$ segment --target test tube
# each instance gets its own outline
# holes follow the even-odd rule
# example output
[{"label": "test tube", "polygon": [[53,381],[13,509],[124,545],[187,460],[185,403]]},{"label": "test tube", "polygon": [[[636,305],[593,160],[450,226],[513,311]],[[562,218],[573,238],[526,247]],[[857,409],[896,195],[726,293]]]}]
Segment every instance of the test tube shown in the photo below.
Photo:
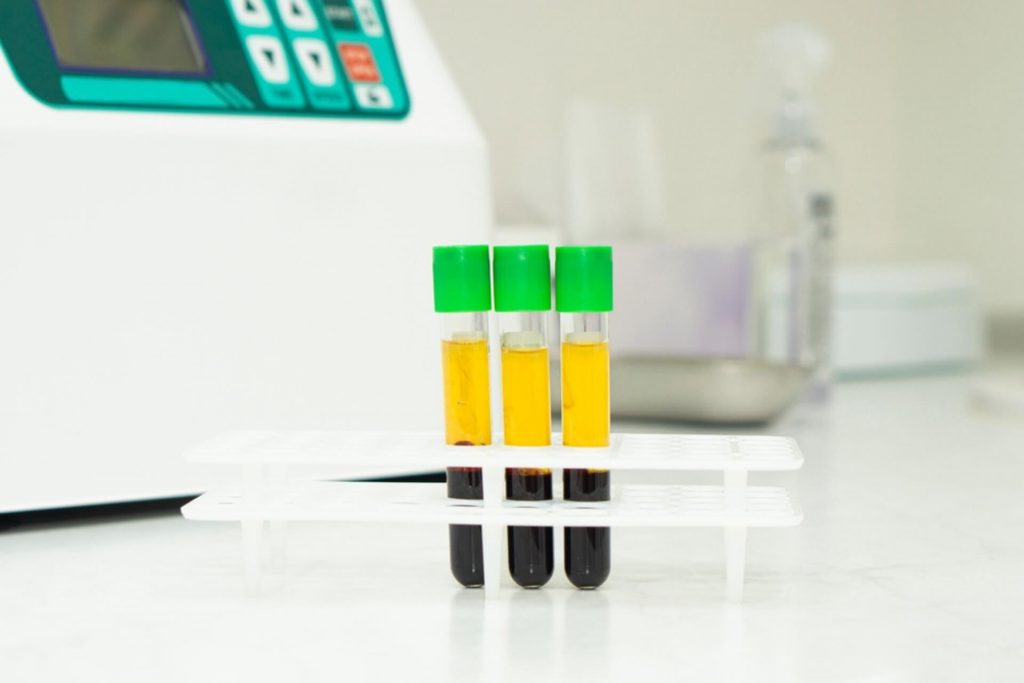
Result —
[{"label": "test tube", "polygon": [[[433,251],[434,308],[441,318],[445,429],[446,444],[470,447],[491,444],[491,428],[488,351],[488,316],[491,306],[489,249],[486,245],[435,247]],[[480,587],[484,581],[482,528],[477,525],[449,525],[451,571],[458,582],[467,587]],[[451,499],[483,499],[482,473],[479,468],[458,467],[447,469],[447,493]]]},{"label": "test tube", "polygon": [[[494,247],[494,295],[501,341],[501,358],[504,442],[511,446],[549,446],[551,441],[550,374],[547,331],[547,321],[551,307],[551,281],[549,247],[545,245]],[[547,583],[553,573],[553,528],[512,526],[508,530],[508,563],[511,576],[521,587],[537,588]],[[551,470],[546,468],[507,468],[505,474],[506,496],[509,500],[532,501],[550,500],[552,496]]]},{"label": "test tube", "polygon": [[[608,447],[610,432],[610,396],[608,330],[608,314],[612,309],[612,254],[610,246],[570,246],[556,248],[556,307],[560,314],[561,336],[561,368],[563,444],[568,447]],[[567,578],[578,588],[593,589],[604,583],[610,572],[610,530],[606,527],[566,527],[564,541],[564,559]],[[563,473],[563,499],[573,501],[608,501],[610,497],[610,478],[607,469],[567,469]]]}]

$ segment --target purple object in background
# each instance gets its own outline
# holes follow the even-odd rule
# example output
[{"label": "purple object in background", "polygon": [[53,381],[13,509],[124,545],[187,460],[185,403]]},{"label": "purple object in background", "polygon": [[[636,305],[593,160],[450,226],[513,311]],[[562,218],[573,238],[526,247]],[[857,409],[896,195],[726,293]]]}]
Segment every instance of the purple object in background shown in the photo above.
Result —
[{"label": "purple object in background", "polygon": [[638,241],[615,244],[615,310],[612,323],[616,340],[615,354],[623,356],[650,356],[743,357],[749,354],[750,335],[751,251],[746,245],[702,246]]}]

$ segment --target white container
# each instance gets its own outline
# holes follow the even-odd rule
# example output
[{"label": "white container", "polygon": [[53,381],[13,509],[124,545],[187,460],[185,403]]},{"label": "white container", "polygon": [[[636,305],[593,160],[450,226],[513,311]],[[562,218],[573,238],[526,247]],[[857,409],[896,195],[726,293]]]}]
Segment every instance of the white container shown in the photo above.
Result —
[{"label": "white container", "polygon": [[945,369],[967,366],[981,359],[984,343],[983,324],[975,275],[966,267],[955,264],[898,263],[878,266],[845,267],[837,272],[834,309],[834,369],[841,376],[871,375]]},{"label": "white container", "polygon": [[[188,495],[209,485],[209,474],[181,466],[180,451],[230,425],[338,429],[347,427],[428,429],[440,423],[436,345],[409,342],[409,329],[433,329],[429,287],[432,244],[485,242],[492,216],[486,145],[411,0],[387,0],[382,6],[394,35],[411,101],[410,115],[400,120],[343,119],[233,112],[163,112],[47,107],[26,91],[11,69],[7,44],[0,52],[0,309],[4,325],[0,341],[0,451],[8,464],[0,481],[0,512]],[[36,14],[36,2],[3,3],[3,7]],[[142,3],[71,3],[112,10]],[[267,8],[270,0],[230,4]],[[401,377],[399,392],[381,377]],[[203,0],[189,5],[226,5],[224,0]]]}]

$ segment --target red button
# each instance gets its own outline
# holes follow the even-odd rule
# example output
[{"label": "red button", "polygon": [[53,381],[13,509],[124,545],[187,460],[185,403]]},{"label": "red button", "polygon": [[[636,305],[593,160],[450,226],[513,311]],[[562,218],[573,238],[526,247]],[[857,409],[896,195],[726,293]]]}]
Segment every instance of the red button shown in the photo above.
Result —
[{"label": "red button", "polygon": [[371,50],[366,44],[356,43],[339,43],[337,47],[346,70],[351,80],[357,82],[380,82],[381,79]]}]

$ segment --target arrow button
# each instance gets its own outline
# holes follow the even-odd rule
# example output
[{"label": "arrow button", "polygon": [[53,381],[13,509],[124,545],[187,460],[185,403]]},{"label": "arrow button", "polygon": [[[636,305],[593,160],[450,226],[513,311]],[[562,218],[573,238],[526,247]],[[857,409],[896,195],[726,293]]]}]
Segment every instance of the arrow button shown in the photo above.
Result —
[{"label": "arrow button", "polygon": [[245,27],[254,28],[264,28],[269,27],[272,23],[272,19],[267,6],[264,0],[231,0],[230,4],[234,15],[238,23]]},{"label": "arrow button", "polygon": [[311,83],[320,87],[331,87],[337,82],[337,77],[333,62],[330,56],[329,48],[323,41],[309,38],[301,38],[294,41],[292,46],[298,61],[303,71]]},{"label": "arrow button", "polygon": [[280,14],[286,27],[294,31],[315,31],[318,27],[317,20],[308,0],[277,0],[277,6]]},{"label": "arrow button", "polygon": [[266,82],[273,84],[282,84],[287,82],[290,77],[282,43],[275,36],[261,35],[253,35],[246,38],[246,44],[254,64],[259,73]]}]

